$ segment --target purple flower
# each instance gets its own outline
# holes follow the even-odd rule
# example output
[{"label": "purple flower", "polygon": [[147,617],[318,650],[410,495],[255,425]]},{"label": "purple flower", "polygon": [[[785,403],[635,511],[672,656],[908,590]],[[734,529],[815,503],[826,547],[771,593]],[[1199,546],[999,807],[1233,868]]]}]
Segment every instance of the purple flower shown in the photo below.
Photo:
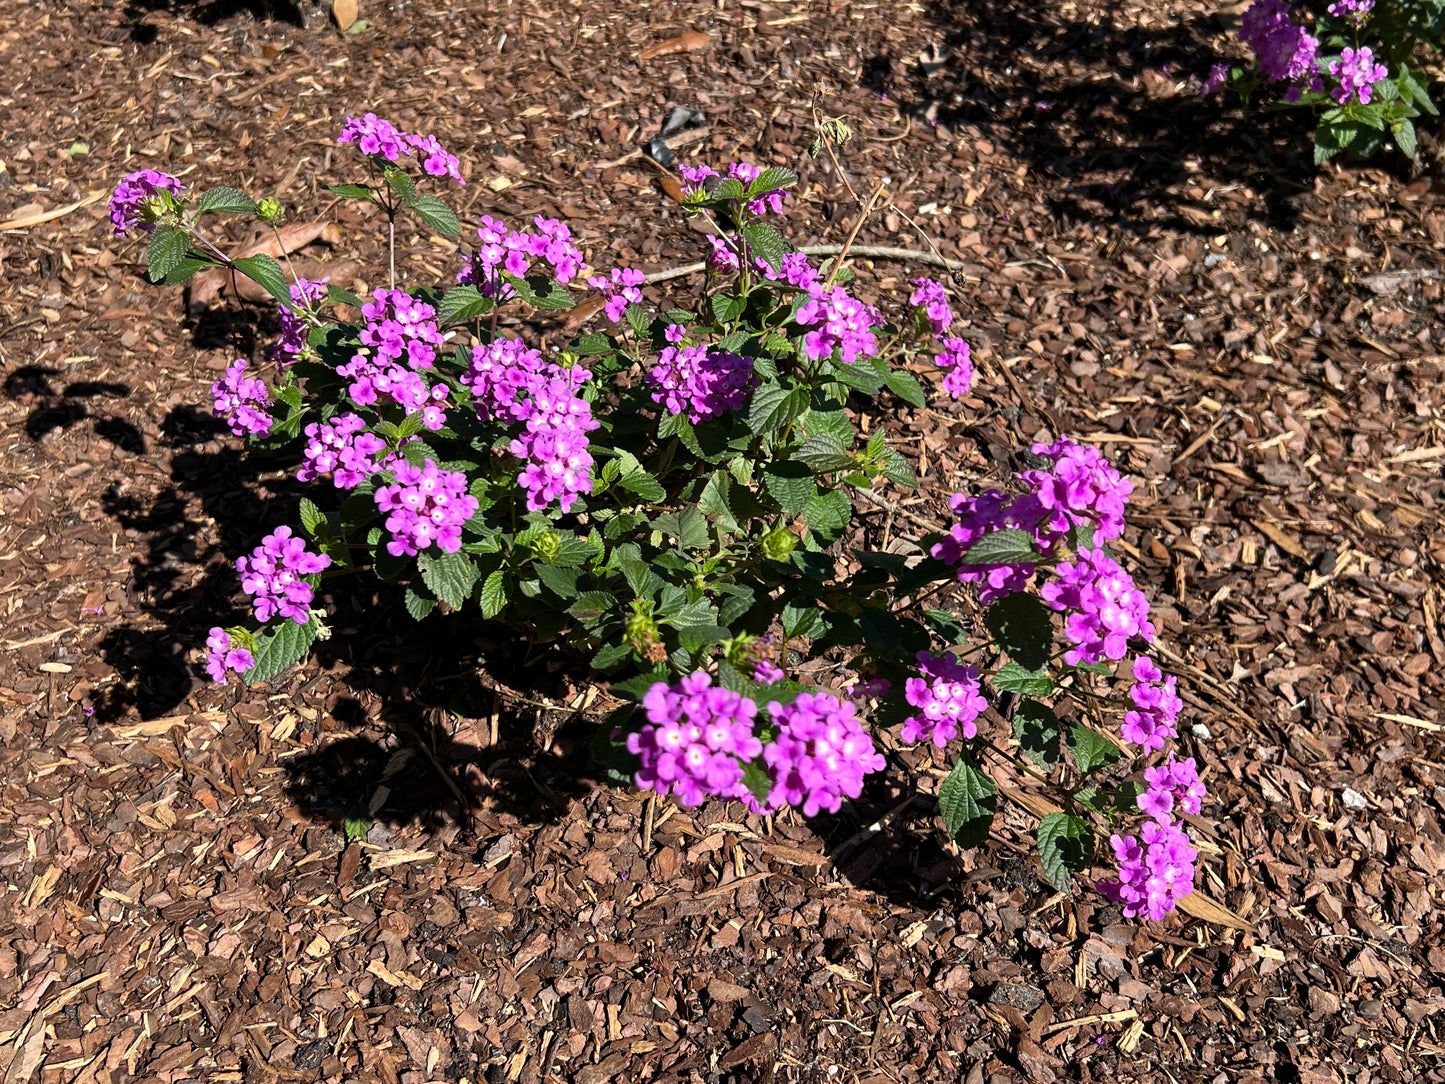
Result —
[{"label": "purple flower", "polygon": [[1215,63],[1211,67],[1201,89],[1200,97],[1209,97],[1221,88],[1227,79],[1229,72],[1229,65],[1225,63]]},{"label": "purple flower", "polygon": [[329,475],[337,488],[347,490],[354,488],[368,477],[381,469],[378,456],[386,450],[386,442],[366,429],[366,422],[354,413],[346,413],[323,422],[309,424],[304,431],[308,438],[304,463],[297,473],[298,481],[309,481]]},{"label": "purple flower", "polygon": [[753,668],[753,679],[761,685],[770,685],[785,679],[785,672],[766,658],[760,658],[755,661]]},{"label": "purple flower", "polygon": [[1193,892],[1197,852],[1190,844],[1189,838],[1180,825],[1149,820],[1141,829],[1142,843],[1133,836],[1112,835],[1111,842],[1119,869],[1118,881],[1104,882],[1098,886],[1108,897],[1124,903],[1123,914],[1128,918],[1144,915],[1153,921],[1161,920],[1176,907],[1177,900]]},{"label": "purple flower", "polygon": [[227,671],[244,672],[250,670],[255,666],[254,656],[249,650],[232,646],[232,639],[226,631],[219,627],[212,627],[209,631],[207,646],[209,650],[206,665],[207,672],[216,683],[225,683]]},{"label": "purple flower", "polygon": [[767,280],[810,291],[818,282],[818,273],[803,252],[790,252],[783,255],[778,269],[774,270],[768,262],[761,258],[755,258],[755,265],[758,270]]},{"label": "purple flower", "polygon": [[1080,549],[1077,561],[1060,563],[1055,569],[1057,580],[1043,585],[1039,593],[1053,609],[1065,613],[1064,630],[1066,636],[1075,646],[1064,653],[1064,661],[1070,665],[1120,659],[1127,653],[1129,642],[1135,639],[1153,640],[1155,628],[1148,620],[1148,601],[1135,587],[1131,576],[1101,549]]},{"label": "purple flower", "polygon": [[588,284],[606,293],[605,314],[612,323],[621,323],[628,304],[642,304],[643,296],[639,288],[645,281],[645,275],[640,271],[629,268],[613,268],[609,276],[595,275],[587,279]]},{"label": "purple flower", "polygon": [[265,538],[249,557],[241,557],[236,563],[243,589],[253,596],[253,607],[256,618],[263,623],[278,615],[303,625],[309,622],[314,588],[303,577],[323,571],[332,563],[329,555],[308,553],[303,539],[293,537],[291,527],[281,526]]},{"label": "purple flower", "polygon": [[[723,177],[718,172],[705,165],[692,166],[679,166],[679,172],[686,183],[683,187],[684,199],[701,195],[706,196],[714,190],[715,185],[710,183]],[[783,201],[789,195],[781,187],[761,194],[746,203],[748,212],[758,217],[769,212],[782,213]],[[736,180],[745,188],[762,174],[762,169],[747,163],[736,162],[728,164],[726,176]]]},{"label": "purple flower", "polygon": [[1360,24],[1374,7],[1374,0],[1335,0],[1327,9],[1330,15],[1336,18],[1352,20]]},{"label": "purple flower", "polygon": [[211,384],[214,401],[213,411],[216,416],[226,421],[236,436],[248,435],[265,436],[270,432],[273,422],[267,408],[270,402],[269,391],[262,380],[245,376],[249,364],[243,359],[238,359],[228,367],[224,378]]},{"label": "purple flower", "polygon": [[1176,809],[1189,814],[1199,814],[1207,790],[1199,778],[1194,758],[1177,761],[1175,755],[1171,750],[1166,763],[1146,769],[1144,773],[1146,789],[1137,796],[1136,803],[1141,812],[1163,823],[1168,823]]},{"label": "purple flower", "polygon": [[1028,470],[1018,473],[1047,515],[1038,525],[1040,545],[1049,550],[1076,525],[1092,527],[1096,541],[1120,537],[1124,527],[1124,509],[1133,488],[1095,447],[1078,445],[1067,438],[1061,438],[1051,445],[1035,443],[1031,452],[1054,460],[1049,470]]},{"label": "purple flower", "polygon": [[296,310],[283,306],[278,306],[278,315],[280,326],[280,339],[271,349],[269,357],[283,371],[299,358],[310,356],[309,337],[313,322],[308,316],[327,298],[329,277],[315,281],[299,278],[290,287],[290,295],[296,306]]},{"label": "purple flower", "polygon": [[673,415],[685,413],[694,424],[706,421],[743,407],[753,386],[757,383],[751,358],[704,345],[664,347],[659,353],[658,364],[651,369],[646,378],[652,389],[651,398]]},{"label": "purple flower", "polygon": [[660,682],[653,685],[641,701],[648,721],[626,740],[628,750],[639,757],[640,765],[634,777],[637,786],[664,795],[674,792],[684,805],[698,805],[708,797],[741,798],[748,793],[743,783],[743,762],[755,759],[763,749],[753,730],[758,710],[754,702],[733,691],[713,686],[710,674],[699,670],[672,685]]},{"label": "purple flower", "polygon": [[919,714],[905,718],[900,736],[905,743],[928,739],[938,748],[943,748],[961,732],[966,739],[972,739],[977,734],[976,719],[988,706],[980,690],[979,669],[973,665],[961,666],[951,651],[937,657],[921,650],[916,656],[923,678],[908,678],[905,687],[906,700],[911,706],[921,709]]},{"label": "purple flower", "polygon": [[387,543],[388,552],[395,556],[414,556],[434,545],[444,553],[456,553],[461,547],[461,527],[478,511],[479,501],[468,493],[466,476],[462,472],[442,470],[429,457],[420,468],[397,456],[387,465],[394,473],[395,483],[378,488],[374,496],[377,507],[388,516],[384,525],[392,536]]},{"label": "purple flower", "polygon": [[842,797],[857,798],[861,793],[864,775],[884,768],[886,759],[875,751],[872,740],[855,716],[853,704],[822,693],[803,693],[791,704],[785,706],[775,701],[766,706],[778,736],[761,751],[773,784],[766,804],[757,803],[750,794],[743,796],[744,803],[758,813],[786,804],[801,805],[804,816],[814,816],[823,808],[835,814],[841,807]]},{"label": "purple flower", "polygon": [[1291,6],[1283,0],[1256,0],[1242,17],[1241,39],[1257,56],[1260,69],[1270,80],[1285,82],[1300,82],[1310,75],[1315,81],[1315,59],[1318,47],[1318,40],[1290,21]]},{"label": "purple flower", "polygon": [[872,307],[851,297],[843,287],[824,288],[817,285],[809,291],[809,298],[798,307],[793,316],[794,322],[801,328],[813,328],[804,335],[802,351],[810,360],[817,361],[831,356],[835,350],[840,351],[842,361],[851,365],[860,355],[871,356],[876,355],[878,347],[876,338],[871,329],[882,323],[882,318]]},{"label": "purple flower", "polygon": [[971,386],[974,374],[969,344],[961,338],[948,337],[940,340],[940,350],[936,357],[937,364],[944,372],[942,387],[954,399],[958,399],[967,394]]},{"label": "purple flower", "polygon": [[115,236],[123,236],[138,227],[147,234],[153,231],[154,220],[166,207],[165,197],[159,194],[177,195],[185,189],[181,182],[173,176],[159,171],[145,169],[128,174],[116,187],[109,201],[109,208]]},{"label": "purple flower", "polygon": [[559,221],[536,216],[533,220],[538,232],[532,233],[511,230],[501,220],[483,215],[478,231],[480,244],[474,256],[457,276],[457,282],[476,286],[484,296],[504,301],[515,297],[515,290],[501,279],[502,272],[524,278],[530,273],[533,260],[542,260],[548,265],[552,278],[565,285],[579,274],[584,262],[567,226]]},{"label": "purple flower", "polygon": [[924,277],[909,280],[915,289],[910,298],[909,303],[921,312],[928,321],[932,329],[934,338],[943,337],[956,318],[948,301],[945,288],[934,280]]},{"label": "purple flower", "polygon": [[1372,51],[1368,46],[1357,50],[1347,47],[1342,50],[1341,56],[1330,65],[1329,72],[1340,84],[1332,93],[1333,100],[1342,105],[1347,104],[1354,98],[1361,104],[1368,104],[1372,98],[1373,84],[1385,78],[1387,74],[1386,67],[1375,62]]},{"label": "purple flower", "polygon": [[1040,508],[1033,496],[1008,497],[995,489],[976,496],[953,494],[949,504],[958,520],[945,538],[931,548],[931,556],[957,566],[959,582],[980,584],[979,601],[986,606],[1007,595],[1024,589],[1034,574],[1035,566],[1031,563],[1001,564],[963,564],[963,560],[969,549],[985,535],[1001,529],[1034,530],[1040,517]]},{"label": "purple flower", "polygon": [[404,134],[404,138],[409,146],[414,149],[421,160],[423,171],[429,175],[439,177],[450,177],[460,185],[465,185],[465,180],[460,173],[459,160],[442,147],[434,135]]},{"label": "purple flower", "polygon": [[1125,713],[1120,733],[1125,740],[1141,745],[1146,753],[1162,749],[1167,740],[1176,736],[1175,722],[1182,707],[1182,703],[1176,692],[1176,679],[1172,675],[1166,678],[1150,658],[1141,655],[1134,660],[1132,671],[1134,682],[1130,689],[1130,696],[1135,708]]},{"label": "purple flower", "polygon": [[409,156],[412,152],[406,141],[406,134],[387,121],[367,112],[362,118],[346,117],[337,143],[355,143],[364,154],[373,157],[380,157],[394,163],[404,156]]}]

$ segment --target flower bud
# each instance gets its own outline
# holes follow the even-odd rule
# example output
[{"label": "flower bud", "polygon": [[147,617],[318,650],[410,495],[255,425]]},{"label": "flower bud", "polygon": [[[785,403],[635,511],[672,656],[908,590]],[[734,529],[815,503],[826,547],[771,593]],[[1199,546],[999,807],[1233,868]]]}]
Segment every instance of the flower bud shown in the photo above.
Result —
[{"label": "flower bud", "polygon": [[783,561],[787,559],[794,549],[798,541],[797,536],[784,527],[778,527],[766,534],[761,541],[761,546],[764,556],[771,560]]},{"label": "flower bud", "polygon": [[549,530],[537,536],[530,541],[529,547],[536,558],[549,563],[554,562],[560,552],[560,535],[555,530]]},{"label": "flower bud", "polygon": [[275,223],[281,220],[284,213],[282,205],[277,199],[268,197],[261,200],[257,203],[257,216],[262,222]]},{"label": "flower bud", "polygon": [[652,601],[644,599],[635,599],[632,604],[633,613],[626,619],[624,627],[624,640],[637,653],[651,659],[654,653],[652,649],[661,645],[658,624],[652,616]]}]

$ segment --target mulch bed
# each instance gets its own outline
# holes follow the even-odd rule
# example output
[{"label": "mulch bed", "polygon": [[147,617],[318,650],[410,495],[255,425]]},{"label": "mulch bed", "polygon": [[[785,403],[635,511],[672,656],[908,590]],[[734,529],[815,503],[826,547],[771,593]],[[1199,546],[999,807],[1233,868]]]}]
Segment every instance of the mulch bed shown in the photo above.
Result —
[{"label": "mulch bed", "polygon": [[[1442,727],[1445,398],[1440,316],[1445,200],[1432,150],[1419,176],[1380,166],[1313,170],[1299,117],[1249,118],[1197,97],[1186,76],[1231,45],[1204,4],[861,3],[856,0],[595,4],[490,0],[363,0],[368,29],[350,36],[221,5],[53,2],[4,5],[0,221],[66,212],[0,235],[0,744],[0,1073],[12,1081],[929,1081],[1420,1081],[1445,1079],[1441,1059]],[[1137,481],[1130,534],[1119,544],[1152,596],[1169,664],[1187,690],[1183,747],[1207,768],[1201,885],[1220,913],[1141,925],[1090,891],[1064,898],[1039,879],[1028,817],[1007,804],[986,846],[962,852],[944,840],[931,800],[946,763],[911,751],[837,818],[757,820],[734,805],[681,809],[600,783],[587,755],[601,697],[569,659],[460,616],[410,628],[394,594],[366,590],[331,598],[336,636],[271,688],[213,687],[196,664],[206,628],[241,618],[233,560],[296,511],[289,461],[249,455],[208,415],[209,384],[234,356],[259,358],[275,325],[264,309],[225,297],[192,314],[180,294],[140,284],[137,245],[109,238],[103,199],[121,174],[145,166],[281,197],[295,221],[335,220],[340,239],[307,255],[378,268],[377,225],[324,190],[353,160],[332,142],[343,115],[369,109],[440,137],[466,164],[461,217],[562,215],[595,264],[661,269],[700,258],[700,241],[631,152],[679,103],[705,111],[711,130],[690,157],[786,164],[803,175],[789,214],[795,242],[840,242],[854,205],[825,162],[809,160],[811,93],[822,85],[821,111],[852,118],[842,162],[856,188],[889,176],[892,206],[866,223],[859,243],[924,248],[910,218],[952,259],[981,377],[969,400],[880,414],[924,481],[860,520],[870,542],[916,540],[945,518],[948,493],[1000,483],[1030,440],[1062,431],[1100,445]],[[449,279],[456,247],[407,232],[399,254],[407,281]],[[915,266],[859,261],[861,288],[896,298]],[[341,820],[361,802],[376,813],[366,844],[346,845]],[[685,29],[712,36],[705,50],[637,56]]]}]

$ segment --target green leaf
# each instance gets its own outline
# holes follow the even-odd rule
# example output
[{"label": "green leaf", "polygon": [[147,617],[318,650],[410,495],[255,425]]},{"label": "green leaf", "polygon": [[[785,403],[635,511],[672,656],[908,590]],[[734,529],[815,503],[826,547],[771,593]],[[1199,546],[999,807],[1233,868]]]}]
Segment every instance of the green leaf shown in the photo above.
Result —
[{"label": "green leaf", "polygon": [[574,308],[576,302],[567,291],[552,279],[541,275],[535,275],[525,280],[511,274],[503,272],[501,276],[503,280],[513,287],[519,299],[536,308],[558,311]]},{"label": "green leaf", "polygon": [[764,490],[789,514],[799,514],[816,493],[816,487],[813,472],[804,464],[790,459],[764,467],[762,480]]},{"label": "green leaf", "polygon": [[946,642],[953,645],[963,644],[969,637],[968,629],[953,614],[937,609],[924,610],[922,616],[928,625]]},{"label": "green leaf", "polygon": [[1037,837],[1041,862],[1046,876],[1059,891],[1071,891],[1073,876],[1087,868],[1092,858],[1094,843],[1093,833],[1088,824],[1081,816],[1063,813],[1050,813],[1040,820]]},{"label": "green leaf", "polygon": [[728,630],[715,624],[711,625],[688,625],[677,629],[679,645],[685,650],[695,654],[712,645],[723,642],[729,635]]},{"label": "green leaf", "polygon": [[241,676],[248,685],[270,681],[304,657],[319,633],[322,625],[313,617],[304,625],[285,619],[275,627],[257,635],[253,667]]},{"label": "green leaf", "polygon": [[303,528],[310,537],[316,539],[318,532],[318,528],[326,524],[326,517],[315,503],[307,498],[302,498],[299,503],[299,516]]},{"label": "green leaf", "polygon": [[805,463],[815,471],[824,472],[837,470],[852,463],[852,458],[836,435],[830,432],[821,432],[808,437],[801,447],[794,453],[797,459]]},{"label": "green leaf", "polygon": [[632,656],[633,652],[629,645],[613,643],[603,646],[593,657],[590,662],[591,668],[596,671],[605,673],[618,668],[628,661]]},{"label": "green leaf", "polygon": [[1082,775],[1088,775],[1119,760],[1121,756],[1119,748],[1108,738],[1083,725],[1075,725],[1071,728],[1067,741],[1068,747],[1076,762]]},{"label": "green leaf", "polygon": [[411,206],[416,202],[417,192],[414,180],[403,171],[393,166],[387,166],[384,170],[385,179],[392,189],[396,191],[406,205]]},{"label": "green leaf", "polygon": [[913,489],[917,487],[918,479],[911,465],[899,452],[891,448],[885,448],[882,453],[883,469],[884,477],[895,484],[907,489]]},{"label": "green leaf", "polygon": [[939,789],[938,801],[945,828],[949,835],[963,847],[975,847],[986,840],[997,808],[997,786],[966,756],[961,758]]},{"label": "green leaf", "polygon": [[656,503],[662,501],[666,495],[666,490],[654,476],[646,471],[640,469],[632,473],[624,475],[618,479],[617,485],[635,494],[644,501],[650,503]]},{"label": "green leaf", "polygon": [[253,256],[240,258],[234,261],[235,268],[258,284],[287,309],[295,311],[286,277],[282,269],[275,259],[265,254],[258,254]]},{"label": "green leaf", "polygon": [[325,302],[329,304],[347,304],[359,310],[363,305],[363,301],[352,292],[333,284],[328,284]]},{"label": "green leaf", "polygon": [[475,287],[467,285],[459,285],[451,288],[442,297],[437,307],[437,319],[439,324],[444,327],[469,321],[490,312],[494,305],[493,300],[482,295]]},{"label": "green leaf", "polygon": [[789,637],[809,635],[820,620],[820,612],[817,600],[804,595],[798,595],[789,600],[784,606],[780,618],[785,636]]},{"label": "green leaf", "polygon": [[1057,764],[1060,758],[1059,740],[1061,729],[1056,715],[1048,706],[1031,699],[1021,700],[1012,717],[1013,730],[1023,752],[1038,765],[1050,769]]},{"label": "green leaf", "polygon": [[187,255],[169,272],[159,279],[164,285],[177,285],[186,283],[198,272],[204,269],[218,265],[211,261],[191,255]]},{"label": "green leaf", "polygon": [[814,496],[808,500],[802,511],[802,516],[819,545],[828,546],[842,536],[852,518],[852,503],[843,490],[832,490]]},{"label": "green leaf", "polygon": [[365,185],[350,183],[345,184],[329,185],[330,191],[344,199],[373,199],[373,194],[371,188]]},{"label": "green leaf", "polygon": [[468,556],[460,552],[438,555],[422,554],[417,561],[425,584],[438,597],[454,609],[461,609],[468,600],[481,573]]},{"label": "green leaf", "polygon": [[436,604],[436,599],[421,595],[409,586],[404,592],[404,604],[409,614],[414,620],[421,621],[431,613]]},{"label": "green leaf", "polygon": [[1053,637],[1052,611],[1036,596],[1022,592],[1015,592],[993,603],[985,612],[984,621],[999,647],[1028,671],[1038,671],[1048,663]]},{"label": "green leaf", "polygon": [[241,191],[230,187],[216,187],[203,192],[196,201],[195,212],[197,217],[206,213],[253,213],[256,209],[256,204]]},{"label": "green leaf", "polygon": [[1068,544],[1077,552],[1081,550],[1098,548],[1095,538],[1095,528],[1090,524],[1083,522],[1079,522],[1072,525],[1067,535]]},{"label": "green leaf", "polygon": [[564,601],[575,597],[579,571],[575,568],[567,568],[549,564],[533,562],[532,570],[546,587]]},{"label": "green leaf", "polygon": [[152,281],[161,281],[180,265],[189,250],[189,236],[187,232],[172,225],[161,223],[154,227],[147,245],[147,271]]},{"label": "green leaf", "polygon": [[569,607],[566,612],[586,626],[596,626],[618,610],[617,598],[609,592],[597,590],[582,592]]},{"label": "green leaf", "polygon": [[808,391],[802,388],[786,388],[777,384],[767,384],[755,391],[750,399],[746,416],[747,426],[757,435],[767,435],[783,428],[801,416],[808,408]]},{"label": "green leaf", "polygon": [[713,295],[710,302],[714,318],[720,324],[728,324],[742,314],[746,306],[746,299],[723,291]]},{"label": "green leaf", "polygon": [[708,480],[698,500],[697,508],[703,515],[715,519],[729,530],[736,531],[740,529],[730,504],[731,484],[730,476],[724,471],[717,471]]},{"label": "green leaf", "polygon": [[367,802],[358,800],[345,815],[343,827],[345,839],[349,842],[354,842],[365,840],[375,822]]},{"label": "green leaf", "polygon": [[760,805],[766,805],[772,788],[772,779],[765,766],[756,762],[749,762],[743,765],[743,776],[742,780],[744,784]]},{"label": "green leaf", "polygon": [[994,687],[1002,691],[1028,696],[1048,696],[1054,691],[1054,682],[1045,669],[1031,670],[1024,667],[1017,662],[1011,661],[1000,668],[990,679]]},{"label": "green leaf", "polygon": [[676,512],[663,514],[654,518],[651,524],[654,528],[675,539],[679,546],[686,548],[708,548],[712,542],[706,516],[695,506],[685,506]]},{"label": "green leaf", "polygon": [[925,406],[927,401],[922,387],[913,375],[903,370],[893,370],[889,375],[886,381],[886,385],[890,391],[913,406],[921,408]]},{"label": "green leaf", "polygon": [[984,535],[969,548],[960,563],[967,565],[998,565],[1035,563],[1040,557],[1030,533],[1017,529],[1002,529]]},{"label": "green leaf", "polygon": [[1406,65],[1402,64],[1396,78],[1396,82],[1406,97],[1410,98],[1422,109],[1431,116],[1438,116],[1439,112],[1412,70]]},{"label": "green leaf", "polygon": [[1416,156],[1417,145],[1416,132],[1412,121],[1407,119],[1396,122],[1392,127],[1392,134],[1397,146],[1403,154],[1412,159]]},{"label": "green leaf", "polygon": [[431,195],[418,196],[410,205],[412,210],[434,231],[448,238],[456,238],[460,236],[460,225],[454,212],[440,199]]},{"label": "green leaf", "polygon": [[740,231],[752,254],[762,258],[775,270],[781,266],[783,258],[789,251],[789,247],[781,236],[772,226],[759,222],[754,222],[743,226]]},{"label": "green leaf", "polygon": [[746,191],[746,199],[753,200],[760,196],[786,187],[797,182],[798,178],[797,174],[790,170],[783,167],[770,167],[763,170],[753,181],[748,184]]},{"label": "green leaf", "polygon": [[507,604],[509,595],[507,582],[508,576],[501,570],[495,570],[486,577],[480,593],[480,604],[483,617],[489,619],[497,616]]}]

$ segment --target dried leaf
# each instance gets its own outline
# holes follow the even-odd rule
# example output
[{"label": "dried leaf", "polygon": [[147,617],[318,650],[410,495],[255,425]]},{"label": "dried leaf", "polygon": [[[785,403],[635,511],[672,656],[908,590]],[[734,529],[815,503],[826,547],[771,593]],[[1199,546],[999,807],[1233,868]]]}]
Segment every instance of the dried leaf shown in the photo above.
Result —
[{"label": "dried leaf", "polygon": [[638,53],[638,60],[648,60],[657,57],[707,48],[711,43],[711,37],[703,32],[687,31],[674,37],[654,44]]},{"label": "dried leaf", "polygon": [[1234,929],[1255,933],[1259,932],[1256,926],[1228,909],[1202,892],[1197,890],[1181,898],[1177,904],[1179,910],[1190,916],[1204,921]]},{"label": "dried leaf", "polygon": [[337,26],[343,31],[349,30],[358,19],[358,9],[357,0],[332,0],[331,11]]}]

